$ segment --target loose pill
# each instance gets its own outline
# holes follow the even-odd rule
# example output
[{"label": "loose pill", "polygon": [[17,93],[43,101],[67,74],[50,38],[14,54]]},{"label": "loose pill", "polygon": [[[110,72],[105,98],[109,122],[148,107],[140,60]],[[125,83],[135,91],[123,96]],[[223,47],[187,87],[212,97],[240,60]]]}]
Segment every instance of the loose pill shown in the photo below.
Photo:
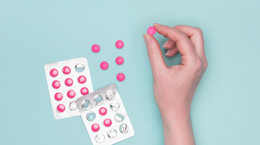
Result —
[{"label": "loose pill", "polygon": [[104,125],[104,126],[108,127],[112,125],[112,121],[111,120],[107,118],[108,119],[105,119],[103,123]]},{"label": "loose pill", "polygon": [[67,66],[63,67],[63,70],[62,70],[64,74],[68,75],[69,73],[70,75],[71,69]]},{"label": "loose pill", "polygon": [[151,26],[151,28],[150,26],[147,30],[147,33],[150,35],[154,35],[156,33],[156,29],[155,28]]},{"label": "loose pill", "polygon": [[92,47],[92,51],[95,53],[98,53],[100,50],[100,46],[98,44],[94,44]]},{"label": "loose pill", "polygon": [[54,80],[56,81],[53,81],[52,85],[54,89],[58,89],[61,85],[59,81],[58,80]]},{"label": "loose pill", "polygon": [[58,101],[62,100],[63,96],[62,93],[59,92],[55,94],[54,97],[56,101]]},{"label": "loose pill", "polygon": [[73,84],[73,80],[71,78],[67,78],[65,81],[65,85],[68,86],[72,86]]},{"label": "loose pill", "polygon": [[67,96],[70,98],[74,98],[76,94],[75,91],[71,90],[70,89],[67,93]]},{"label": "loose pill", "polygon": [[50,71],[50,75],[53,77],[56,77],[58,74],[58,70],[57,69],[53,69]]},{"label": "loose pill", "polygon": [[81,89],[81,94],[83,95],[87,95],[89,92],[88,88],[84,87]]},{"label": "loose pill", "polygon": [[104,116],[105,115],[107,114],[107,109],[105,107],[101,107],[99,110],[100,115]]},{"label": "loose pill", "polygon": [[122,40],[118,40],[117,42],[116,40],[115,46],[119,49],[123,48],[124,46],[124,42]]},{"label": "loose pill", "polygon": [[104,61],[103,62],[102,61],[100,65],[101,69],[105,70],[108,69],[109,65],[108,62]]},{"label": "loose pill", "polygon": [[115,61],[117,61],[115,62],[119,65],[122,65],[124,62],[124,58],[120,56],[118,56]]},{"label": "loose pill", "polygon": [[97,123],[96,123],[92,125],[91,128],[93,132],[95,132],[99,131],[100,127]]},{"label": "loose pill", "polygon": [[62,104],[59,104],[57,107],[58,112],[64,112],[65,108],[66,107]]},{"label": "loose pill", "polygon": [[84,84],[86,81],[86,77],[82,75],[83,76],[79,76],[78,78],[78,82],[82,84]]},{"label": "loose pill", "polygon": [[118,73],[117,76],[117,80],[120,81],[124,81],[125,77],[126,76],[122,73]]}]

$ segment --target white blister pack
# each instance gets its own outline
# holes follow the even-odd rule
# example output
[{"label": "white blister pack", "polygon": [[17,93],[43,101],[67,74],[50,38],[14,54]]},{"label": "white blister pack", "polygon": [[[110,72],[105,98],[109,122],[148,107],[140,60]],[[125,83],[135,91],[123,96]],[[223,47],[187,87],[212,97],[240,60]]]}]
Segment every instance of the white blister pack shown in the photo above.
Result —
[{"label": "white blister pack", "polygon": [[86,128],[92,141],[93,145],[111,145],[128,138],[134,135],[134,130],[131,123],[124,106],[119,94],[117,87],[113,84],[110,85],[77,99],[76,103]]},{"label": "white blister pack", "polygon": [[78,109],[77,108],[76,103],[75,101],[80,97],[89,93],[89,92],[93,92],[93,88],[88,64],[87,59],[83,57],[79,58],[78,58],[47,64],[45,66],[45,72],[51,101],[54,117],[56,119],[61,119],[80,115],[80,113]]}]

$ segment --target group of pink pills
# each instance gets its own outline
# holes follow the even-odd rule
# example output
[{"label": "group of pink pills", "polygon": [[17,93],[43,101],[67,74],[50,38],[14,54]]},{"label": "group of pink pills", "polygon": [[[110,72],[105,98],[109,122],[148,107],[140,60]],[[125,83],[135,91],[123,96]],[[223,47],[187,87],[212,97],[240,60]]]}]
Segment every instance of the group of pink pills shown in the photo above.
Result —
[{"label": "group of pink pills", "polygon": [[[109,63],[106,61],[102,61],[100,64],[100,68],[103,70],[107,70],[109,67]],[[124,42],[121,40],[117,40],[115,44],[116,48],[121,49],[124,47]],[[124,63],[124,58],[121,56],[117,56],[115,60],[116,64],[121,65]],[[95,53],[98,53],[100,50],[101,49],[99,45],[98,44],[94,44],[92,47],[92,51]],[[124,81],[125,77],[124,73],[118,73],[117,76],[117,80],[120,81]]]},{"label": "group of pink pills", "polygon": [[[52,87],[56,90],[60,88],[62,84],[60,81],[56,80],[55,79],[52,83]],[[71,87],[74,83],[73,79],[71,78],[66,78],[64,82],[64,85],[68,87]],[[61,101],[65,95],[60,92],[56,92],[54,96],[55,100],[57,101]],[[77,82],[80,84],[85,84],[87,80],[87,78],[83,75],[81,75],[77,78]],[[66,94],[68,98],[72,99],[73,98],[76,96],[76,92],[74,90],[70,89],[71,90],[68,90]],[[54,78],[58,76],[59,75],[59,71],[55,68],[54,68],[50,70],[50,76]],[[71,72],[71,68],[67,66],[64,66],[62,70],[62,73],[65,75],[69,75]],[[87,87],[83,87],[80,89],[80,93],[83,95],[87,95],[89,92],[88,88]],[[62,104],[59,104],[57,107],[58,112],[64,112],[65,108],[66,107]]]}]

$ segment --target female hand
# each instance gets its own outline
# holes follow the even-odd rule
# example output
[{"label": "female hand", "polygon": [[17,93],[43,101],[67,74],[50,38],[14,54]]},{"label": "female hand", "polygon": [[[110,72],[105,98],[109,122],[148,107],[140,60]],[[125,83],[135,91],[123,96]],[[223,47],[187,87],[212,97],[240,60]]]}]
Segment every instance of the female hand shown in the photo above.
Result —
[{"label": "female hand", "polygon": [[153,84],[155,100],[159,108],[161,115],[163,124],[165,140],[165,144],[170,145],[195,145],[190,118],[190,111],[192,99],[201,78],[207,67],[207,62],[204,50],[204,43],[201,29],[188,26],[176,26],[172,28],[170,27],[158,24],[154,24],[154,27],[158,33],[169,39],[163,46],[164,48],[168,50],[165,55],[169,57],[174,56],[178,51],[182,57],[181,64],[168,67],[165,63],[163,57],[160,47],[157,41],[153,36],[144,33],[144,39],[146,43],[149,59],[151,64],[154,82]]}]

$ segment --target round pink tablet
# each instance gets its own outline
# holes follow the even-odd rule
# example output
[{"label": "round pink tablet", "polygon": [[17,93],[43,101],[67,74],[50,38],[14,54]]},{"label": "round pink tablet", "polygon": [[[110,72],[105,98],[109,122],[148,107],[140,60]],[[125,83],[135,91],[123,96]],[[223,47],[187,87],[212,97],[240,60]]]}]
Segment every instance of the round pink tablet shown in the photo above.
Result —
[{"label": "round pink tablet", "polygon": [[71,78],[67,78],[65,81],[65,85],[68,86],[72,86],[73,84],[73,80]]},{"label": "round pink tablet", "polygon": [[71,90],[70,89],[67,93],[67,96],[70,98],[74,98],[76,94],[75,91]]},{"label": "round pink tablet", "polygon": [[151,26],[151,28],[150,26],[147,30],[147,33],[150,35],[154,35],[156,33],[156,29],[155,28]]},{"label": "round pink tablet", "polygon": [[63,96],[62,93],[59,92],[55,94],[54,97],[56,101],[58,101],[62,100]]},{"label": "round pink tablet", "polygon": [[66,107],[62,104],[59,104],[57,107],[58,112],[64,112],[65,108]]},{"label": "round pink tablet", "polygon": [[99,110],[100,115],[104,116],[105,115],[107,114],[107,109],[105,107],[101,107]]},{"label": "round pink tablet", "polygon": [[58,89],[61,85],[59,81],[58,80],[54,80],[56,81],[53,81],[52,85],[54,89]]},{"label": "round pink tablet", "polygon": [[103,62],[102,61],[100,65],[101,69],[105,70],[108,69],[109,65],[108,62],[104,61]]},{"label": "round pink tablet", "polygon": [[124,81],[125,77],[126,76],[122,73],[118,73],[117,76],[117,80],[120,81]]},{"label": "round pink tablet", "polygon": [[124,46],[124,42],[122,40],[118,40],[117,42],[116,40],[115,46],[119,49],[123,48]]},{"label": "round pink tablet", "polygon": [[100,46],[98,44],[94,44],[92,47],[92,51],[95,53],[98,53],[100,50]]},{"label": "round pink tablet", "polygon": [[104,120],[103,124],[107,127],[111,126],[112,125],[112,121],[111,120],[107,118],[107,119]]},{"label": "round pink tablet", "polygon": [[71,69],[67,66],[63,67],[63,70],[62,70],[64,74],[68,75],[69,73],[70,75]]},{"label": "round pink tablet", "polygon": [[53,69],[50,71],[50,75],[53,77],[56,77],[58,74],[58,70],[57,69]]},{"label": "round pink tablet", "polygon": [[95,132],[99,131],[100,127],[97,123],[96,123],[92,125],[91,128],[93,132]]},{"label": "round pink tablet", "polygon": [[82,84],[86,82],[86,77],[82,75],[78,77],[78,82]]},{"label": "round pink tablet", "polygon": [[124,58],[120,56],[118,56],[115,61],[117,61],[115,62],[119,65],[122,65],[124,62]]},{"label": "round pink tablet", "polygon": [[81,94],[83,95],[87,95],[89,92],[88,88],[84,87],[81,89]]}]

